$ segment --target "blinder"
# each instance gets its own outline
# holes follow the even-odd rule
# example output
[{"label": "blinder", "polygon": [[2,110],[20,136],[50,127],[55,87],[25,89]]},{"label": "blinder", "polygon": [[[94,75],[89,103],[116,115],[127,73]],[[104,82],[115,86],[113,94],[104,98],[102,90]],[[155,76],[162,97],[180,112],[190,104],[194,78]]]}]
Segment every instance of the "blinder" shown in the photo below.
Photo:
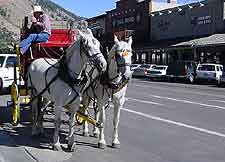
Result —
[{"label": "blinder", "polygon": [[96,67],[100,73],[102,72],[101,67],[97,65],[100,65],[100,61],[101,62],[99,58],[102,57],[101,54],[102,53],[97,53],[92,55],[92,57],[88,52],[89,48],[83,40],[81,40],[80,45],[80,50],[84,49],[82,50],[84,51],[86,52],[84,52],[86,56],[90,61],[90,63]]},{"label": "blinder", "polygon": [[131,51],[127,50],[123,50],[125,51],[117,51],[115,55],[115,59],[117,64],[117,66],[121,68],[122,67],[130,66],[131,64],[130,63],[126,63],[124,57],[126,57],[126,56],[122,54],[122,56],[118,53],[124,53],[124,52],[128,53]]}]

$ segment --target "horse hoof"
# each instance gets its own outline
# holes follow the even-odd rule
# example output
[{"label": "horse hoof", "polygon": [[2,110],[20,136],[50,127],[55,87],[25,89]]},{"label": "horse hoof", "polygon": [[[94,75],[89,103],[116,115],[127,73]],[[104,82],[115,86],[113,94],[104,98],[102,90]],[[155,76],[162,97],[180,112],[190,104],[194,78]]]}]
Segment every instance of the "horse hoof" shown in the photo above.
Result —
[{"label": "horse hoof", "polygon": [[106,145],[107,144],[99,143],[98,144],[98,148],[103,149],[105,149]]},{"label": "horse hoof", "polygon": [[99,136],[99,134],[97,133],[95,133],[93,134],[95,138],[98,138]]},{"label": "horse hoof", "polygon": [[53,145],[53,150],[56,151],[61,151],[62,150],[61,146],[57,145]]},{"label": "horse hoof", "polygon": [[89,133],[87,132],[83,132],[83,136],[85,137],[89,137]]},{"label": "horse hoof", "polygon": [[75,145],[75,143],[71,145],[68,145],[68,149],[70,152],[74,152],[75,150],[76,143]]},{"label": "horse hoof", "polygon": [[112,143],[112,148],[119,149],[120,149],[120,144]]}]

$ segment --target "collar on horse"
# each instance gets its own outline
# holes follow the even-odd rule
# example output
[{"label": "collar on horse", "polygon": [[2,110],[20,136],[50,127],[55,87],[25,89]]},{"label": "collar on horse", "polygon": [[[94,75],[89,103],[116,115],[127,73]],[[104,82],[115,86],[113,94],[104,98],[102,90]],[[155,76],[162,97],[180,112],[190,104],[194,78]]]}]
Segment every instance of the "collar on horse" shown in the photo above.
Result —
[{"label": "collar on horse", "polygon": [[66,83],[71,87],[75,86],[76,85],[81,85],[85,84],[87,80],[86,76],[85,76],[83,71],[80,73],[82,73],[81,75],[81,79],[74,78],[70,75],[69,71],[70,73],[70,71],[65,61],[66,59],[65,55],[64,57],[63,55],[62,59],[60,59],[59,63],[58,76],[60,79]]},{"label": "collar on horse", "polygon": [[[113,81],[109,79],[108,71],[108,67],[106,71],[102,76],[101,75],[100,82],[101,84],[106,86],[111,89],[112,89],[113,93],[117,93],[119,91],[128,84],[129,80],[130,79],[126,79],[123,75],[122,78],[119,83],[117,83],[111,82]],[[120,76],[116,76],[114,79],[118,77]]]}]

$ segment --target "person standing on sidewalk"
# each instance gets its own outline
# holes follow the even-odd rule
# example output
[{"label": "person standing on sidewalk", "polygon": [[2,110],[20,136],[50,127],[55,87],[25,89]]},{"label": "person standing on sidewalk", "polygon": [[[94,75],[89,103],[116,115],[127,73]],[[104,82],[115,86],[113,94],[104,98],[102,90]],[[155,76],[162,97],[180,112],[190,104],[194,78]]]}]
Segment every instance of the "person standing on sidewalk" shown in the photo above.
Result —
[{"label": "person standing on sidewalk", "polygon": [[47,42],[51,33],[51,24],[49,18],[43,11],[41,7],[42,6],[35,6],[33,7],[32,24],[30,28],[30,32],[28,37],[20,42],[19,45],[21,54],[23,54],[26,52],[33,42]]}]

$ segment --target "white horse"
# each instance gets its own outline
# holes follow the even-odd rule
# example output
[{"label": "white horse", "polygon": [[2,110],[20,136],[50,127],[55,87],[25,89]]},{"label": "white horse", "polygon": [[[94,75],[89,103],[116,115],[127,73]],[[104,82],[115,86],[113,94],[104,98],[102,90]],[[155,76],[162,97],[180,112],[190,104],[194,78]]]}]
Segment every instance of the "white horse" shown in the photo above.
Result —
[{"label": "white horse", "polygon": [[76,39],[74,43],[66,52],[66,53],[62,59],[58,61],[57,60],[42,58],[38,59],[32,62],[28,70],[28,84],[31,88],[33,97],[35,98],[32,103],[33,119],[32,136],[43,132],[42,127],[42,123],[43,113],[40,112],[40,107],[38,107],[38,99],[40,95],[47,100],[53,102],[55,106],[54,108],[55,122],[54,121],[55,127],[53,141],[53,150],[61,150],[59,139],[59,133],[61,121],[61,112],[63,111],[63,107],[69,108],[70,112],[69,123],[68,148],[72,152],[75,146],[74,133],[74,129],[75,123],[74,116],[75,112],[79,109],[80,101],[80,97],[82,92],[89,83],[90,85],[90,80],[95,78],[88,79],[82,74],[84,74],[83,70],[86,64],[88,63],[94,66],[98,69],[98,75],[106,70],[107,63],[103,55],[100,50],[100,44],[98,40],[94,37],[89,28],[85,28],[87,29],[77,30]]},{"label": "white horse", "polygon": [[[100,148],[105,148],[106,144],[104,135],[105,115],[105,106],[110,97],[114,106],[113,130],[112,143],[112,147],[116,148],[120,148],[120,143],[118,135],[118,128],[120,115],[120,111],[124,104],[125,100],[125,96],[129,80],[132,74],[132,72],[130,69],[132,53],[132,37],[129,38],[128,42],[123,41],[119,41],[115,35],[114,40],[115,44],[109,52],[108,55],[107,65],[108,65],[107,71],[105,72],[106,76],[102,78],[103,82],[99,80],[83,94],[82,103],[86,109],[89,105],[91,100],[97,99],[97,111],[96,118],[99,123],[103,123],[103,127],[98,129],[96,126],[94,129],[94,135],[99,137],[98,146]],[[88,127],[87,122],[85,122],[83,135],[88,135]]]}]

